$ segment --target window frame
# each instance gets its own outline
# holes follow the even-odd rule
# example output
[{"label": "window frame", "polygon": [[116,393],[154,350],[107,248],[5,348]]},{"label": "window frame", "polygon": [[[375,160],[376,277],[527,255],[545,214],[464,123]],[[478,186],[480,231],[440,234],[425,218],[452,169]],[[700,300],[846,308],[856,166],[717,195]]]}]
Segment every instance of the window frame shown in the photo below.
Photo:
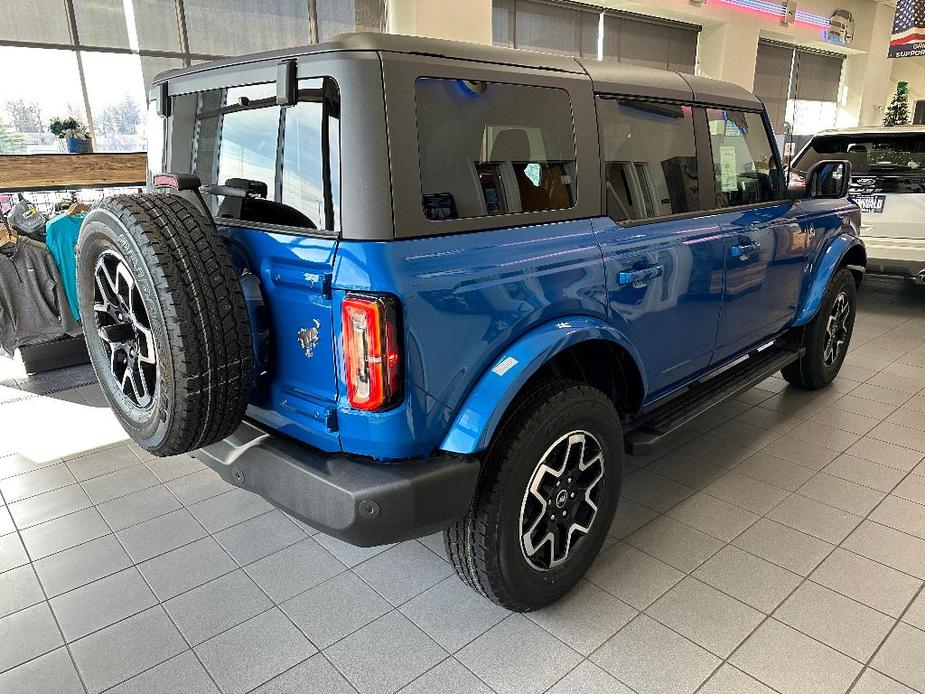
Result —
[{"label": "window frame", "polygon": [[[441,57],[382,52],[382,60],[389,147],[390,173],[395,239],[425,237],[571,221],[600,216],[600,201],[600,168],[592,163],[599,158],[593,95],[588,76],[577,65],[574,73]],[[567,92],[571,108],[571,124],[576,150],[573,191],[575,203],[572,207],[556,210],[517,212],[460,219],[430,220],[426,218],[422,206],[422,190],[420,146],[418,135],[415,81],[421,77],[439,79],[466,79],[537,87],[560,88]]]},{"label": "window frame", "polygon": [[[339,200],[336,205],[333,196],[334,187],[332,177],[330,130],[322,108],[321,140],[324,217],[322,228],[312,229],[304,227],[220,217],[215,220],[218,225],[310,236],[319,235],[338,237],[341,232],[341,222],[339,213],[342,208]],[[284,150],[288,109],[299,107],[298,103],[312,103],[313,99],[305,99],[301,96],[313,90],[297,88],[298,102],[291,106],[280,106],[277,120],[276,143],[273,168],[274,174],[272,185],[267,181],[268,195],[267,200],[282,203],[283,184]],[[217,108],[204,112],[208,118],[212,114],[226,114],[277,106],[275,96],[262,98],[246,106],[224,104]],[[169,94],[172,99],[193,94],[200,95],[204,92],[219,89],[231,89],[240,87],[272,85],[275,90],[275,80],[230,84],[227,79],[222,86],[188,90]],[[298,74],[297,83],[309,80],[330,80],[336,88],[339,100],[342,94],[338,80],[330,74],[310,75]],[[337,139],[338,149],[338,191],[342,191],[343,154],[342,129],[339,124],[340,132]],[[198,146],[201,115],[198,111],[191,146],[191,166],[198,153]],[[220,141],[223,122],[216,135],[216,140]],[[322,86],[322,101],[324,98],[324,90]]]},{"label": "window frame", "polygon": [[783,165],[767,112],[763,109],[751,109],[739,107],[714,104],[703,104],[702,107],[705,131],[710,154],[710,186],[714,201],[716,188],[714,163],[706,112],[707,109],[719,109],[758,114],[762,120],[763,129],[779,172],[777,197],[772,200],[725,207],[712,207],[713,214],[720,214],[730,211],[748,210],[778,205],[787,202],[794,202],[788,193],[786,184],[789,173]]},{"label": "window frame", "polygon": [[[700,155],[704,146],[710,147],[705,110],[699,103],[688,100],[649,97],[642,95],[627,95],[596,92],[594,105],[598,124],[598,140],[600,144],[601,198],[601,209],[603,215],[621,227],[628,228],[668,221],[688,219],[709,216],[713,198],[712,187],[712,156],[708,159]],[[608,215],[606,191],[604,185],[606,181],[606,163],[603,153],[603,134],[604,120],[602,114],[598,109],[601,102],[610,100],[624,102],[636,102],[691,107],[694,133],[695,156],[697,160],[699,210],[638,219],[617,221]],[[708,177],[704,186],[704,176]]]},{"label": "window frame", "polygon": [[[638,94],[624,94],[605,92],[594,92],[594,106],[598,125],[597,129],[600,155],[600,170],[601,214],[623,229],[670,221],[710,217],[730,212],[767,207],[793,201],[788,195],[784,183],[786,174],[767,114],[764,109],[740,107],[692,100],[649,97]],[[635,220],[618,221],[609,216],[607,209],[605,168],[606,164],[603,154],[603,119],[599,110],[599,102],[608,99],[620,101],[635,101],[647,103],[661,103],[672,105],[688,106],[692,108],[694,124],[695,148],[698,164],[700,210]],[[712,148],[706,111],[712,108],[760,114],[764,131],[781,175],[779,196],[776,200],[726,207],[715,207],[715,178]],[[706,152],[708,156],[701,156],[701,152]]]},{"label": "window frame", "polygon": [[[544,212],[556,212],[574,210],[578,203],[577,186],[577,140],[574,125],[575,121],[574,112],[567,90],[559,90],[566,97],[571,118],[571,126],[570,130],[574,159],[559,161],[570,163],[575,173],[572,174],[573,181],[569,184],[569,195],[573,203],[565,207],[525,210],[518,212],[507,212],[493,213],[489,211],[484,214],[461,216],[450,219],[433,219],[427,218],[430,223],[439,223],[458,220],[472,220],[490,217],[502,217],[519,214],[532,214]],[[438,80],[442,82],[454,82],[458,80],[441,77],[433,77],[422,75],[415,80],[415,131],[418,138],[418,164],[421,181],[421,189],[422,205],[424,196],[423,163],[423,153],[420,142],[420,124],[417,107],[418,83],[424,80]],[[518,83],[497,81],[485,83],[513,87],[518,87],[530,89],[554,89],[556,88],[534,85],[523,85]],[[506,186],[502,179],[499,183],[502,189]],[[479,176],[480,172],[476,166],[475,175]]]}]

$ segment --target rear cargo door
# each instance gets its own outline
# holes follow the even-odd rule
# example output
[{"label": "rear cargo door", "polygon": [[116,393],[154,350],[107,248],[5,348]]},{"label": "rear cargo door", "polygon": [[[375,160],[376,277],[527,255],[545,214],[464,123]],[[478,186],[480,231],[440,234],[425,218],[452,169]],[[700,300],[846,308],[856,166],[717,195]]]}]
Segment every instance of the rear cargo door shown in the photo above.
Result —
[{"label": "rear cargo door", "polygon": [[[339,450],[335,410],[337,392],[330,283],[338,236],[340,98],[337,83],[331,78],[298,79],[298,103],[284,108],[276,103],[276,84],[272,82],[194,92],[175,97],[168,136],[171,170],[196,173],[203,184],[204,197],[241,272],[255,344],[256,384],[248,416],[322,450]],[[185,149],[192,142],[187,162],[182,160]]]},{"label": "rear cargo door", "polygon": [[238,258],[252,275],[243,278],[255,343],[254,349],[259,371],[248,414],[254,419],[323,450],[339,450],[336,420],[336,388],[331,293],[331,272],[337,245],[334,239],[305,236],[238,227],[225,227],[223,231]]}]

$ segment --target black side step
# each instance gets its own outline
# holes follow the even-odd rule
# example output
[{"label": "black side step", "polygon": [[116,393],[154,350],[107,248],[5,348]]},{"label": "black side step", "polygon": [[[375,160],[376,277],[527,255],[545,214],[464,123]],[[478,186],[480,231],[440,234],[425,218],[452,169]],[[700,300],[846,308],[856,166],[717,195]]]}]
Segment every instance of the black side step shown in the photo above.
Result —
[{"label": "black side step", "polygon": [[711,377],[707,377],[689,387],[688,391],[639,416],[627,425],[628,431],[624,437],[626,453],[630,455],[644,455],[650,453],[659,440],[697,416],[723,401],[752,387],[803,356],[805,349],[801,347],[777,346],[753,354],[743,361]]}]

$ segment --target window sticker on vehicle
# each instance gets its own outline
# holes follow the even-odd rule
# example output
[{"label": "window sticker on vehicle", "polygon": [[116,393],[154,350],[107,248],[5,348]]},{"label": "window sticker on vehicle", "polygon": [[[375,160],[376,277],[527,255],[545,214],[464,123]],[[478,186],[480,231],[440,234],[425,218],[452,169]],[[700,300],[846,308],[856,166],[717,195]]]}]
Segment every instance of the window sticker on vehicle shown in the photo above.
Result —
[{"label": "window sticker on vehicle", "polygon": [[885,205],[885,194],[871,194],[869,195],[853,195],[850,199],[861,208],[862,213],[882,213]]},{"label": "window sticker on vehicle", "polygon": [[729,192],[738,190],[737,178],[736,149],[734,145],[720,145],[720,158],[721,188],[723,192]]}]

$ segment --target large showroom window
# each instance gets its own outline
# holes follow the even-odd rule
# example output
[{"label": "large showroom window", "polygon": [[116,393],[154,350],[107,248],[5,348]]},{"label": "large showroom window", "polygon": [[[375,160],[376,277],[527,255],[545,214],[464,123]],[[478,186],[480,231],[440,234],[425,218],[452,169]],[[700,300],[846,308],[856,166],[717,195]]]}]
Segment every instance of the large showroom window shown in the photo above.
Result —
[{"label": "large showroom window", "polygon": [[498,45],[607,60],[690,73],[695,73],[700,26],[618,11],[586,9],[538,0],[493,0],[493,42]]},{"label": "large showroom window", "polygon": [[465,80],[419,78],[415,89],[424,213],[431,221],[569,208],[575,205],[574,170],[576,155],[571,106],[568,93],[561,89]]},{"label": "large showroom window", "polygon": [[836,123],[838,95],[842,72],[843,56],[799,48],[790,45],[761,40],[758,47],[754,87],[753,91],[765,102],[782,155],[786,157],[794,156],[814,134],[823,129],[834,127]]},{"label": "large showroom window", "polygon": [[699,188],[693,115],[691,106],[606,98],[598,98],[598,110],[601,126],[607,214],[616,221],[648,219],[699,210]]},{"label": "large showroom window", "polygon": [[383,31],[385,20],[384,0],[129,0],[34,0],[6,3],[0,29],[0,64],[19,67],[4,73],[4,87],[0,95],[0,155],[62,152],[63,143],[47,130],[51,118],[75,116],[89,127],[95,152],[142,151],[146,148],[146,91],[153,78],[161,72],[232,55],[310,44],[350,31]]}]

